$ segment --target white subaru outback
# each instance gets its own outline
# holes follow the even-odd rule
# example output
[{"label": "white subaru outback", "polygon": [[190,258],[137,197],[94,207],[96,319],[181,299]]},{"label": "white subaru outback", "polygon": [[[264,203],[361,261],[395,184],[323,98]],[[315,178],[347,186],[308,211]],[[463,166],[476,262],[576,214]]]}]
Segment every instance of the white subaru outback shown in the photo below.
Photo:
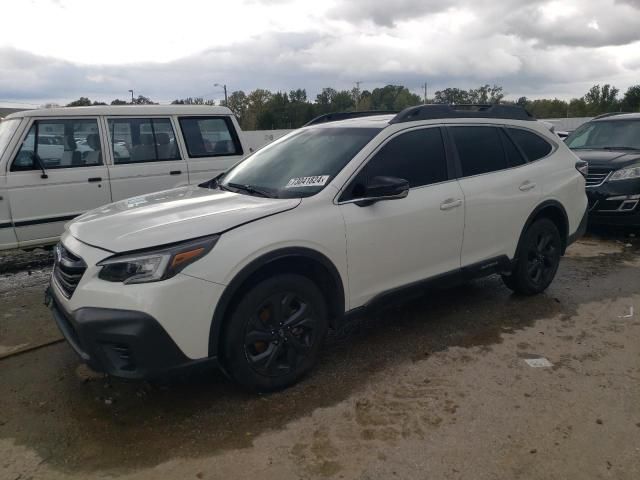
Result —
[{"label": "white subaru outback", "polygon": [[141,378],[200,363],[214,362],[241,385],[264,392],[292,385],[314,366],[328,328],[338,328],[348,317],[408,291],[498,273],[510,289],[525,295],[543,292],[553,280],[566,247],[584,232],[586,224],[585,166],[554,134],[519,107],[426,105],[407,109],[396,115],[364,113],[321,117],[253,154],[208,183],[123,200],[86,213],[70,223],[55,251],[55,263],[47,299],[57,324],[75,351],[93,368],[120,377]]}]

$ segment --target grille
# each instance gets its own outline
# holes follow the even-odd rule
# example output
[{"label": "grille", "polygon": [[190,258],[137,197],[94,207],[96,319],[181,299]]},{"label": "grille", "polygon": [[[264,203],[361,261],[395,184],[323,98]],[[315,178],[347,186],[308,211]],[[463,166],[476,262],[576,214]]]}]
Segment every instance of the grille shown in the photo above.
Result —
[{"label": "grille", "polygon": [[595,169],[589,166],[589,171],[586,180],[586,187],[593,187],[602,185],[610,174],[612,170],[606,169],[607,170],[599,169]]},{"label": "grille", "polygon": [[61,242],[55,247],[53,276],[64,295],[68,298],[72,296],[87,267],[86,263],[79,257],[75,255],[64,247]]}]

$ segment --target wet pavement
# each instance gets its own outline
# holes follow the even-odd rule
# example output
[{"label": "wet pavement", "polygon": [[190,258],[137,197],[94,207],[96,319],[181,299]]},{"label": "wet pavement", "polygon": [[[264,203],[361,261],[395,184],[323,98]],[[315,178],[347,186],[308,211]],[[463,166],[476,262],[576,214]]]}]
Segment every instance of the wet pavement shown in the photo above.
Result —
[{"label": "wet pavement", "polygon": [[[244,393],[218,372],[206,370],[156,382],[129,382],[103,377],[83,367],[66,342],[55,343],[59,336],[41,300],[47,276],[46,258],[18,257],[24,266],[12,266],[7,254],[0,262],[0,364],[0,479],[53,478],[514,478],[640,478],[640,242],[635,237],[607,232],[589,236],[571,247],[551,288],[540,296],[525,298],[512,295],[495,276],[448,290],[426,292],[423,297],[373,313],[328,338],[319,367],[300,384],[284,392],[258,396]],[[532,368],[523,360],[542,357],[551,361],[551,368]]]}]

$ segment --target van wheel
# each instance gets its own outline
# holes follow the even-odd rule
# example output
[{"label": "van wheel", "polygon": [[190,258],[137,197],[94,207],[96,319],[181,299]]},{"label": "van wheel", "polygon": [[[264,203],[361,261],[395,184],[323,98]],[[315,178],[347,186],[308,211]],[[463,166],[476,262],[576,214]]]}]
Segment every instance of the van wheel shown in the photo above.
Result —
[{"label": "van wheel", "polygon": [[533,295],[544,291],[550,284],[554,278],[558,269],[561,253],[561,239],[559,231],[555,223],[548,219],[544,218],[533,223],[527,230],[518,249],[518,258],[511,274],[502,276],[505,285],[516,293],[527,295]]},{"label": "van wheel", "polygon": [[314,282],[303,276],[292,274],[284,274],[269,278],[253,286],[239,301],[229,320],[223,339],[223,361],[230,376],[239,383],[250,390],[265,392],[282,389],[296,383],[316,364],[320,349],[328,330],[327,307],[324,297]]}]

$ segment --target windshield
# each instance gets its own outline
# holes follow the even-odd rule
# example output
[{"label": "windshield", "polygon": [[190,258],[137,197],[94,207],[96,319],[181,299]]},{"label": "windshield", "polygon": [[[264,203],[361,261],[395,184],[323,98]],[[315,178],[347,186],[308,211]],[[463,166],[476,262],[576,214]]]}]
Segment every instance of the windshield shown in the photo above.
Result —
[{"label": "windshield", "polygon": [[569,136],[565,141],[569,148],[574,149],[595,149],[618,148],[640,149],[640,121],[628,120],[612,120],[610,121],[600,121],[588,123],[582,126]]},{"label": "windshield", "polygon": [[246,193],[280,198],[307,197],[315,194],[322,190],[363,147],[382,129],[378,128],[322,128],[305,129],[295,132],[260,150],[230,170],[219,183],[220,187]]},{"label": "windshield", "polygon": [[0,158],[1,158],[15,131],[19,123],[19,119],[12,119],[0,121]]}]

